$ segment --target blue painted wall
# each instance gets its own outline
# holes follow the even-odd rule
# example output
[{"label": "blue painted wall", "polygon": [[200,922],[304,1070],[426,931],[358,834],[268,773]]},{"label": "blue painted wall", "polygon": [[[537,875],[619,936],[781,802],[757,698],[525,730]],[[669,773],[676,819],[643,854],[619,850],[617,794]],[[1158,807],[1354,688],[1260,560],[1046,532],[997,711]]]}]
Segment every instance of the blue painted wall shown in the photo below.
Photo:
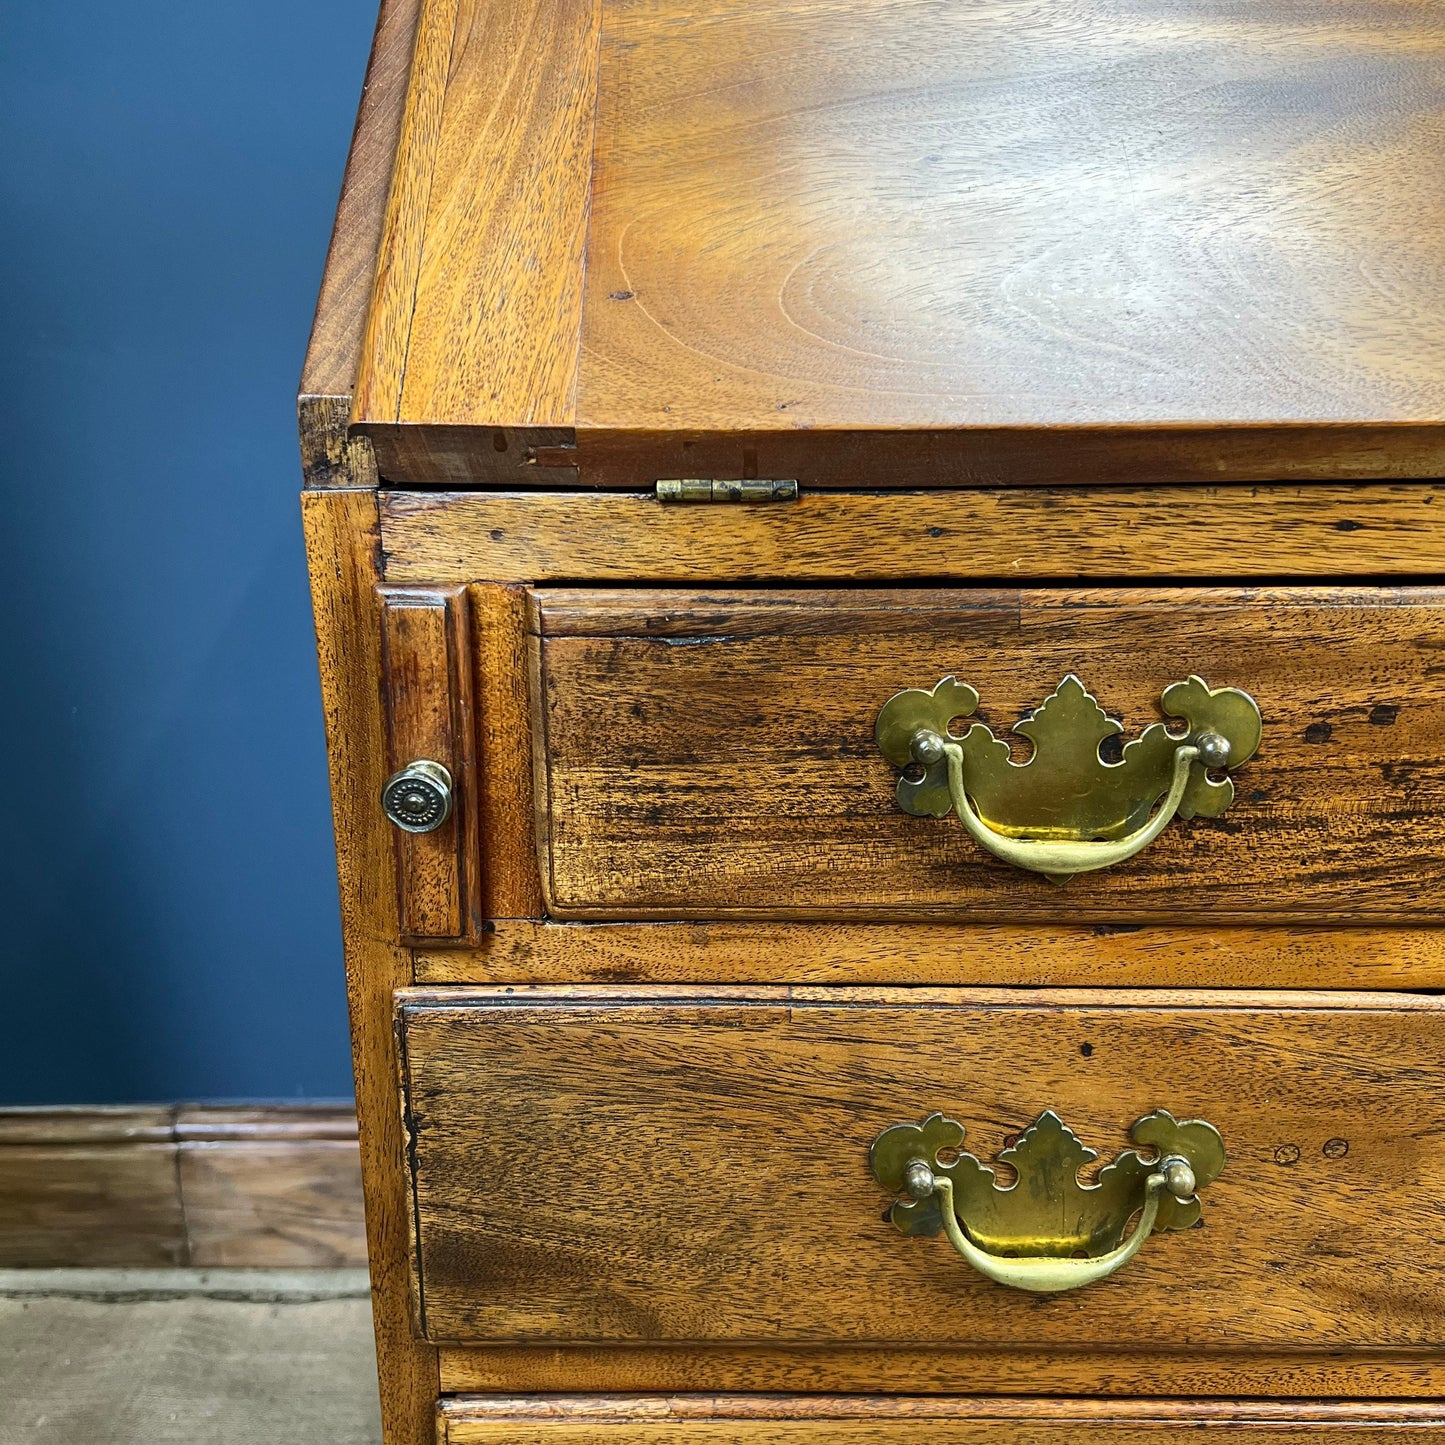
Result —
[{"label": "blue painted wall", "polygon": [[373,0],[0,0],[0,536],[4,562],[0,657],[0,985],[0,1103],[341,1097],[351,1088],[321,719],[299,521],[294,395],[374,20]]}]

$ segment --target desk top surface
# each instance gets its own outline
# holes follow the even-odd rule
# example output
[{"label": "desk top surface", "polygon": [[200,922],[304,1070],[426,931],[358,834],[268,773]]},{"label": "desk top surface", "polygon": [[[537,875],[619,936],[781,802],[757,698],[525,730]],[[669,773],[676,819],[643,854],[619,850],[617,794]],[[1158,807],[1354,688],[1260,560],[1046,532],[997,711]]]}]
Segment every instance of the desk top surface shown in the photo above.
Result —
[{"label": "desk top surface", "polygon": [[1445,0],[425,0],[354,399],[352,425],[374,437],[383,475],[402,481],[482,482],[572,476],[594,485],[644,485],[661,476],[796,476],[817,484],[1428,476],[1445,470]]}]

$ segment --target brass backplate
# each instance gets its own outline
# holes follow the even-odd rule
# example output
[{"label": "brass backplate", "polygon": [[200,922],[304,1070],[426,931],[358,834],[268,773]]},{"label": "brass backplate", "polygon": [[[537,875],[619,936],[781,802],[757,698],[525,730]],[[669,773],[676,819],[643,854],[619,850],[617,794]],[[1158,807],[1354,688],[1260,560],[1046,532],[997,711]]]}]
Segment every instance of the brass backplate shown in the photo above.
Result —
[{"label": "brass backplate", "polygon": [[[1167,1111],[1158,1110],[1136,1121],[1130,1133],[1134,1142],[1154,1152],[1153,1162],[1130,1149],[1101,1169],[1094,1184],[1080,1184],[1079,1170],[1100,1156],[1084,1145],[1053,1111],[1046,1111],[997,1157],[1014,1171],[1013,1183],[1000,1184],[995,1171],[961,1148],[966,1131],[959,1122],[934,1112],[917,1124],[897,1124],[885,1130],[873,1144],[869,1160],[876,1180],[891,1193],[905,1193],[904,1177],[910,1163],[922,1159],[933,1172],[952,1179],[955,1211],[971,1239],[986,1252],[1003,1257],[1096,1257],[1119,1247],[1129,1222],[1141,1206],[1146,1180],[1160,1159],[1171,1156],[1189,1161],[1198,1190],[1218,1177],[1226,1161],[1220,1133],[1203,1120],[1178,1121]],[[900,1198],[891,1208],[891,1221],[904,1234],[932,1236],[943,1228],[937,1196],[924,1199]],[[1189,1228],[1201,1218],[1198,1197],[1180,1199],[1164,1195],[1154,1225],[1155,1231]]]},{"label": "brass backplate", "polygon": [[[1241,764],[1258,749],[1262,730],[1260,710],[1248,694],[1233,688],[1212,689],[1197,675],[1163,688],[1161,711],[1185,724],[1179,729],[1158,721],[1123,746],[1119,760],[1106,761],[1099,751],[1105,740],[1123,732],[1122,724],[1108,715],[1072,672],[1014,731],[1032,743],[1032,754],[1023,762],[1013,762],[1009,745],[978,721],[960,735],[953,728],[978,708],[979,692],[950,675],[928,690],[912,689],[898,693],[885,704],[876,723],[876,739],[885,756],[898,767],[922,766],[921,777],[902,776],[897,785],[898,806],[913,815],[943,817],[953,808],[946,759],[918,765],[912,745],[921,732],[954,738],[963,751],[965,787],[979,816],[990,830],[1006,837],[1067,841],[1114,840],[1138,829],[1170,785],[1176,750],[1184,743],[1211,735],[1227,743],[1227,768]],[[1194,763],[1177,815],[1185,818],[1220,815],[1235,797],[1233,780],[1202,759]]]}]

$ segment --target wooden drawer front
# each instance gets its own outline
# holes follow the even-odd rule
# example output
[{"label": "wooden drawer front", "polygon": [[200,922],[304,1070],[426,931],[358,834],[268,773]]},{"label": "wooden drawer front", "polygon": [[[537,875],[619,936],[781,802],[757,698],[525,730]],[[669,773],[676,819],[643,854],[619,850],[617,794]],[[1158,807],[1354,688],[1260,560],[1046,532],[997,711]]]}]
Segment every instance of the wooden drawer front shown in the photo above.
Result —
[{"label": "wooden drawer front", "polygon": [[[1445,914],[1445,665],[1445,589],[757,592],[726,596],[673,592],[546,590],[535,593],[543,862],[551,911],[558,917],[855,916],[1062,920],[1430,920]],[[996,860],[966,836],[957,818],[910,817],[895,802],[896,771],[874,745],[874,719],[890,695],[955,674],[980,692],[977,717],[1001,736],[1073,671],[1132,736],[1160,718],[1161,689],[1192,674],[1251,693],[1264,713],[1263,746],[1235,772],[1236,800],[1222,817],[1174,821],[1136,858],[1061,886]]]},{"label": "wooden drawer front", "polygon": [[682,1438],[697,1445],[792,1445],[883,1445],[903,1438],[926,1439],[945,1445],[1158,1445],[1167,1431],[1231,1431],[1275,1445],[1321,1441],[1344,1429],[1351,1445],[1388,1445],[1429,1431],[1437,1440],[1445,1430],[1445,1409],[1424,1404],[1272,1404],[1258,1401],[1203,1403],[1176,1401],[1121,1402],[902,1397],[568,1397],[510,1399],[464,1398],[445,1402],[439,1409],[439,1439],[442,1445],[575,1445],[603,1439],[611,1445],[645,1445]]},{"label": "wooden drawer front", "polygon": [[[1363,1349],[1398,1356],[1445,1346],[1439,1286],[1445,1270],[1445,1002],[1386,995],[1096,993],[856,989],[720,989],[704,1000],[667,988],[619,999],[615,991],[542,990],[403,994],[399,1003],[413,1164],[423,1330],[437,1342],[654,1342],[940,1346],[993,1345],[1046,1352],[1069,1346],[1258,1353]],[[1045,1109],[1054,1109],[1085,1143],[1112,1159],[1136,1119],[1158,1108],[1211,1121],[1223,1134],[1230,1162],[1204,1194],[1204,1227],[1157,1234],[1113,1277],[1071,1293],[1043,1296],[1001,1287],[969,1269],[942,1238],[906,1238],[883,1218],[888,1199],[869,1174],[869,1146],[883,1128],[940,1110],[968,1126],[966,1146],[987,1161]]]}]

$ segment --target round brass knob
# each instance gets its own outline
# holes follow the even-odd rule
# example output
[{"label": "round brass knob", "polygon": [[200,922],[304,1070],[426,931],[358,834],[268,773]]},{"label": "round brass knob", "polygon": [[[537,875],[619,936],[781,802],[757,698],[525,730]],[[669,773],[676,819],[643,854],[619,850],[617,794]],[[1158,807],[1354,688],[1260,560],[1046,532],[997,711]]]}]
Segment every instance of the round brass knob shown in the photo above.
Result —
[{"label": "round brass knob", "polygon": [[388,819],[399,828],[412,833],[430,832],[441,826],[450,816],[452,809],[452,780],[449,771],[439,763],[425,759],[415,761],[386,780],[381,793],[381,806]]}]

